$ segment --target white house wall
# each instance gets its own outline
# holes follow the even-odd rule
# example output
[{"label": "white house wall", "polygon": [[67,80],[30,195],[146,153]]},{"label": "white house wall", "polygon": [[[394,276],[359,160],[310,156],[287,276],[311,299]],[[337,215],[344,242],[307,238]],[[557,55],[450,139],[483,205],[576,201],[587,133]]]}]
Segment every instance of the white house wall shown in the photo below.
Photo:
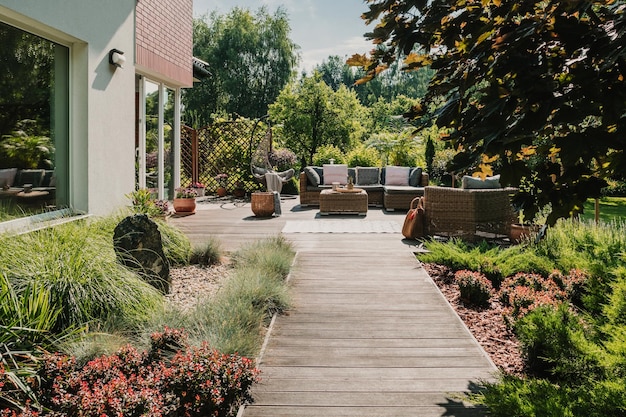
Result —
[{"label": "white house wall", "polygon": [[[125,195],[134,189],[135,157],[135,74],[134,61],[135,24],[134,17],[136,0],[62,0],[50,1],[0,0],[0,19],[17,27],[70,47],[70,203],[73,208],[94,214],[106,214],[129,203]],[[109,51],[114,48],[123,51],[126,58],[125,67],[115,69],[108,62]]]}]

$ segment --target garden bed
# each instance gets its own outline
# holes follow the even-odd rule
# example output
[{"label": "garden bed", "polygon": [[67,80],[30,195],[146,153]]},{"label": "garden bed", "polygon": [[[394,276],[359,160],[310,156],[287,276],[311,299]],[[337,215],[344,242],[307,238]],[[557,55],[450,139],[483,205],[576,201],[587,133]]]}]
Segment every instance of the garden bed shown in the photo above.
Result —
[{"label": "garden bed", "polygon": [[495,297],[491,297],[489,307],[478,309],[474,307],[467,307],[460,297],[459,287],[454,282],[454,271],[443,265],[425,263],[423,266],[451,305],[476,339],[499,369],[506,373],[518,376],[524,376],[524,362],[522,358],[519,343],[516,337],[506,325],[503,319],[504,305]]}]

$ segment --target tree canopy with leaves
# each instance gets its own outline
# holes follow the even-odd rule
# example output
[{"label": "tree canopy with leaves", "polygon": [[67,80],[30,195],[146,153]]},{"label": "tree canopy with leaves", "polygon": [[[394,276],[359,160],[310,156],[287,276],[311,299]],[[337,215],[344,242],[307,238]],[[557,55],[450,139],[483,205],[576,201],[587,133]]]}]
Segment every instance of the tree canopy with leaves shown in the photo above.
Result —
[{"label": "tree canopy with leaves", "polygon": [[271,16],[263,6],[254,14],[249,10],[235,7],[226,16],[214,12],[209,16],[194,20],[193,49],[194,55],[209,64],[210,76],[186,91],[183,98],[185,106],[185,118],[198,124],[205,124],[212,120],[214,114],[226,115],[235,113],[245,117],[256,118],[266,115],[269,104],[274,102],[279,93],[292,77],[298,61],[297,47],[289,38],[291,29],[285,10],[279,7]]},{"label": "tree canopy with leaves", "polygon": [[285,87],[275,102],[269,107],[269,114],[273,123],[282,125],[280,132],[282,137],[281,144],[295,152],[303,164],[311,164],[314,155],[320,146],[330,144],[335,145],[344,152],[352,145],[361,141],[366,130],[360,121],[365,117],[366,110],[360,103],[354,92],[349,90],[344,86],[340,86],[336,92],[321,79],[320,73],[316,73],[312,76],[308,76]]},{"label": "tree canopy with leaves", "polygon": [[[468,169],[486,176],[496,167],[504,184],[522,186],[516,200],[530,217],[542,206],[550,204],[552,209],[548,219],[549,224],[580,209],[587,198],[599,196],[606,178],[625,169],[624,153],[626,121],[625,49],[626,7],[623,1],[608,0],[600,1],[565,0],[561,1],[463,0],[367,0],[369,9],[362,18],[378,24],[366,37],[386,47],[376,49],[370,57],[355,55],[349,61],[351,65],[361,66],[368,72],[362,81],[374,78],[403,54],[405,69],[412,70],[428,66],[436,70],[423,105],[415,107],[406,115],[426,123],[435,120],[438,125],[453,128],[448,139],[459,151],[450,168],[454,170]],[[445,103],[430,113],[428,104],[442,99]]]}]

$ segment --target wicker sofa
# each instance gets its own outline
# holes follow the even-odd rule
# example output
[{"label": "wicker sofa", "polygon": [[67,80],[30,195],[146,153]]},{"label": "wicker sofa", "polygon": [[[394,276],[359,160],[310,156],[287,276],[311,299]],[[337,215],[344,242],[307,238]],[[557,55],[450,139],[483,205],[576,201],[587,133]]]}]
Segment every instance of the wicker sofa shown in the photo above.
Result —
[{"label": "wicker sofa", "polygon": [[[358,167],[356,168],[347,168],[347,176],[345,180],[339,182],[344,185],[347,181],[347,177],[352,177],[356,187],[364,189],[368,195],[368,205],[372,206],[383,207],[387,210],[408,210],[411,202],[415,197],[423,195],[425,186],[428,185],[429,176],[418,167]],[[299,179],[300,185],[299,189],[300,205],[305,206],[318,206],[320,192],[333,186],[329,183],[324,181],[324,167],[308,166],[300,174]],[[388,168],[390,172],[398,173],[405,172],[407,176],[406,185],[392,184],[387,181]]]},{"label": "wicker sofa", "polygon": [[476,189],[464,189],[434,186],[426,186],[424,192],[425,234],[432,236],[436,235],[452,237],[459,237],[465,240],[475,240],[483,237],[508,236],[510,227],[514,220],[514,215],[510,197],[515,193],[516,188]]}]

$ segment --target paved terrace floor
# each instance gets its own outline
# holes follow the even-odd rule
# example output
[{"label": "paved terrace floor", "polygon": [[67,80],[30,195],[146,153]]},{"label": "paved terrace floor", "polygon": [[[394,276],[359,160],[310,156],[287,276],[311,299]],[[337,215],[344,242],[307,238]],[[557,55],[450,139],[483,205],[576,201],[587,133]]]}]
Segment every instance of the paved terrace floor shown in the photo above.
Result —
[{"label": "paved terrace floor", "polygon": [[292,309],[275,321],[259,363],[263,381],[253,389],[254,403],[243,409],[242,417],[281,416],[374,416],[379,417],[482,416],[483,412],[462,401],[455,393],[474,390],[478,381],[492,378],[496,368],[457,316],[413,255],[415,248],[402,239],[400,231],[405,214],[370,207],[367,216],[320,216],[317,208],[300,208],[297,198],[282,201],[282,216],[265,219],[255,218],[248,203],[235,203],[231,201],[199,203],[197,213],[188,217],[171,219],[196,243],[203,243],[208,236],[217,236],[227,251],[233,250],[251,240],[281,233],[296,245],[297,254],[290,280],[294,302]]}]

